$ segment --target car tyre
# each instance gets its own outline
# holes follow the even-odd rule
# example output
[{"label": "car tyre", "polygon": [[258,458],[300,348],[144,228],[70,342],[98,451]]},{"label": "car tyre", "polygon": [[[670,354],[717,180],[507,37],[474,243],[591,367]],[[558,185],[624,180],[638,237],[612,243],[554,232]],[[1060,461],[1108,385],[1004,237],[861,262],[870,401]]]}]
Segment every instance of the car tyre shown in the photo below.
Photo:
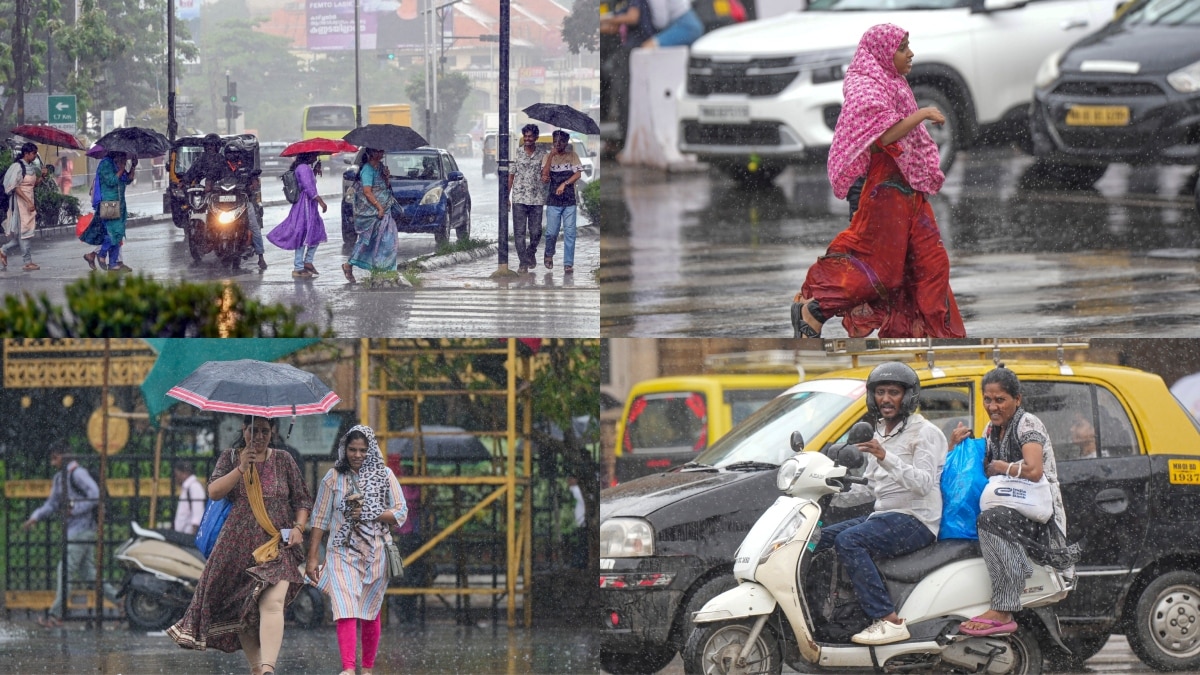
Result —
[{"label": "car tyre", "polygon": [[451,218],[451,213],[447,210],[442,221],[434,231],[435,243],[436,247],[440,248],[448,243]]},{"label": "car tyre", "polygon": [[1108,634],[1102,636],[1078,638],[1063,638],[1062,642],[1070,650],[1069,654],[1057,646],[1050,643],[1044,643],[1045,662],[1049,670],[1058,671],[1070,671],[1081,670],[1084,666],[1084,662],[1096,655],[1104,646],[1109,638]]},{"label": "car tyre", "polygon": [[1200,573],[1179,570],[1165,573],[1152,580],[1138,597],[1132,622],[1126,634],[1132,650],[1144,664],[1159,670],[1194,671],[1200,668]]},{"label": "car tyre", "polygon": [[358,236],[354,228],[352,209],[347,207],[344,201],[341,210],[341,228],[343,244],[354,244]]},{"label": "car tyre", "polygon": [[657,647],[649,647],[639,652],[615,652],[607,651],[602,647],[600,651],[600,665],[604,671],[613,675],[637,675],[655,673],[666,667],[675,658],[676,650],[668,646]]},{"label": "car tyre", "polygon": [[455,229],[457,241],[464,241],[470,239],[471,229],[471,208],[469,203],[465,208],[463,223]]},{"label": "car tyre", "polygon": [[946,122],[939,127],[930,123],[925,127],[938,145],[940,160],[940,167],[944,174],[948,174],[962,145],[962,126],[955,108],[949,97],[936,87],[919,83],[911,88],[919,108],[934,106],[945,116]]}]

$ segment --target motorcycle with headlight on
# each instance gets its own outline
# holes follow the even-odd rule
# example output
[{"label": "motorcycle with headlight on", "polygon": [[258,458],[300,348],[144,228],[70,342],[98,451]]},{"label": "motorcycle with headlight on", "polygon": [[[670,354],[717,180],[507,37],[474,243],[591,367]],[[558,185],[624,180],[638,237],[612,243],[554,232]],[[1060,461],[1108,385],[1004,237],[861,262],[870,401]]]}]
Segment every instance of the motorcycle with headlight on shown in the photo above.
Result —
[{"label": "motorcycle with headlight on", "polygon": [[253,194],[240,180],[231,177],[217,180],[207,192],[202,188],[190,188],[187,192],[192,215],[185,234],[189,252],[197,264],[205,254],[212,253],[224,264],[237,268],[242,258],[247,257],[252,253],[252,236],[248,209],[257,207],[253,199]]},{"label": "motorcycle with headlight on", "polygon": [[[1021,594],[1022,611],[1016,615],[1021,629],[1008,636],[974,637],[958,633],[959,623],[990,609],[991,583],[976,540],[944,540],[905,556],[876,560],[876,565],[911,635],[907,641],[873,646],[855,644],[848,638],[869,622],[858,608],[850,586],[836,571],[834,550],[814,553],[831,497],[867,480],[849,473],[866,462],[856,445],[870,439],[875,430],[862,421],[852,429],[845,444],[835,444],[819,452],[803,452],[804,441],[799,432],[792,433],[791,446],[795,454],[780,465],[776,485],[784,493],[757,521],[735,554],[733,573],[739,585],[711,600],[692,616],[695,626],[682,653],[686,673],[720,675],[781,672],[783,663],[805,673],[815,666],[826,672],[842,669],[872,669],[877,672],[931,672],[1009,674],[1041,673],[1042,662],[1037,633],[1043,631],[1063,649],[1056,617],[1048,607],[1066,597],[1074,585],[1051,567],[1033,564],[1034,572]],[[847,607],[859,612],[859,625],[847,627]]]}]

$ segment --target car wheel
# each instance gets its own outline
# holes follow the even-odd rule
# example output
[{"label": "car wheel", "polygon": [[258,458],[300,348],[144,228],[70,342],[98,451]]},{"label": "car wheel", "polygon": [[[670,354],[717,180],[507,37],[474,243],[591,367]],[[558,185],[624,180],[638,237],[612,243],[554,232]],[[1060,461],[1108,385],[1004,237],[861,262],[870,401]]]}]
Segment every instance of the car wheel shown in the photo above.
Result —
[{"label": "car wheel", "polygon": [[1130,646],[1139,659],[1152,668],[1163,670],[1195,670],[1200,668],[1200,574],[1190,571],[1171,571],[1156,577],[1142,592],[1138,598],[1132,623],[1127,633]]},{"label": "car wheel", "polygon": [[352,244],[356,241],[357,235],[354,228],[352,208],[348,208],[344,200],[341,210],[341,229],[343,242],[346,244]]},{"label": "car wheel", "polygon": [[435,244],[438,248],[448,244],[450,224],[451,220],[451,214],[448,209],[442,221],[434,232]]},{"label": "car wheel", "polygon": [[471,208],[469,204],[465,207],[463,223],[456,228],[456,239],[459,241],[464,241],[470,239],[471,229]]},{"label": "car wheel", "polygon": [[938,147],[940,159],[940,167],[944,174],[949,172],[962,145],[962,127],[956,111],[949,98],[940,90],[932,86],[919,84],[911,88],[919,108],[934,106],[945,116],[946,122],[942,125],[926,124],[926,128]]},{"label": "car wheel", "polygon": [[1085,661],[1096,655],[1108,641],[1109,635],[1081,638],[1063,638],[1063,643],[1070,651],[1069,655],[1056,645],[1048,642],[1043,645],[1046,664],[1050,670],[1061,670],[1070,671],[1081,670]]},{"label": "car wheel", "polygon": [[641,651],[632,653],[607,651],[602,647],[600,651],[600,664],[602,669],[612,675],[634,675],[655,673],[666,667],[674,658],[676,653],[675,649],[667,646],[648,647]]},{"label": "car wheel", "polygon": [[1071,164],[1056,162],[1040,157],[1026,172],[1024,180],[1038,185],[1081,190],[1091,188],[1104,174],[1108,169],[1108,164]]}]

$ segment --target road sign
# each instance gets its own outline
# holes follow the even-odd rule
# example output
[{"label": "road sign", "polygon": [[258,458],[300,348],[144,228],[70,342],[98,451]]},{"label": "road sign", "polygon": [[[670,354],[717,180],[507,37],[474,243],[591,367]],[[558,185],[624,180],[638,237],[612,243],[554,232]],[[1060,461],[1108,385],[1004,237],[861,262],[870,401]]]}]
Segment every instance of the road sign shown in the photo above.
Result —
[{"label": "road sign", "polygon": [[194,102],[187,100],[176,100],[176,115],[179,117],[190,117],[194,112]]},{"label": "road sign", "polygon": [[72,133],[76,133],[77,118],[76,95],[50,95],[48,99],[48,123],[52,126]]},{"label": "road sign", "polygon": [[24,123],[41,123],[47,121],[47,102],[48,98],[46,93],[32,92],[24,94]]}]

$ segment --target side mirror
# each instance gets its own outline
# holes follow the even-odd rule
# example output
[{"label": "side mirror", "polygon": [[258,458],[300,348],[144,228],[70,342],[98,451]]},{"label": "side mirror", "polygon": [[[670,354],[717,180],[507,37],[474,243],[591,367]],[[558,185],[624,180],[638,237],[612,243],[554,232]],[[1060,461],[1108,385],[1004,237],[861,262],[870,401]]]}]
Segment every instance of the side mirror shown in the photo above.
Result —
[{"label": "side mirror", "polygon": [[448,175],[448,181],[459,181],[464,179],[465,175],[460,171],[451,171]]},{"label": "side mirror", "polygon": [[343,173],[343,179],[352,182],[358,180],[358,169],[349,169]]},{"label": "side mirror", "polygon": [[353,163],[353,158],[351,157],[342,157],[342,162],[347,165],[352,165]]},{"label": "side mirror", "polygon": [[804,451],[805,443],[802,433],[798,430],[791,432],[790,439],[790,445],[793,451],[797,453]]},{"label": "side mirror", "polygon": [[852,427],[848,435],[847,443],[854,444],[859,444],[867,442],[873,438],[875,430],[870,423],[861,420]]}]

